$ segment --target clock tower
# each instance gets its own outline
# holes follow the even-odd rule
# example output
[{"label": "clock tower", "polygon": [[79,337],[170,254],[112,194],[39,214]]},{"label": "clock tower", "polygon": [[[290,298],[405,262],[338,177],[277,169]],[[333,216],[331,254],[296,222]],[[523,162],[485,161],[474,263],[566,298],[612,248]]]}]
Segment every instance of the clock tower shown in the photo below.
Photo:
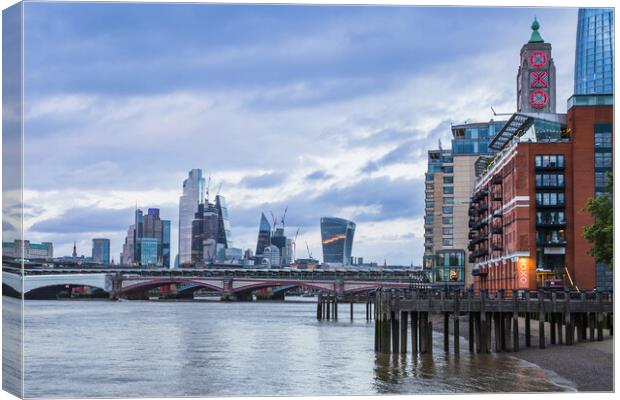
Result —
[{"label": "clock tower", "polygon": [[551,44],[545,43],[538,31],[540,25],[536,19],[535,19],[531,26],[532,32],[530,40],[521,48],[520,57],[520,64],[517,76],[517,112],[536,113],[556,113],[556,105],[555,68],[551,53]]}]

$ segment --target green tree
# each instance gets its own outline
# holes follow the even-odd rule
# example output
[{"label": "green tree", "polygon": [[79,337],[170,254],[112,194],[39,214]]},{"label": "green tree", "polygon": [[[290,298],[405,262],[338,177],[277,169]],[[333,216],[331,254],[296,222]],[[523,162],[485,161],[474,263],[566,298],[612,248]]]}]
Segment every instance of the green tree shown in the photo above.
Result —
[{"label": "green tree", "polygon": [[595,219],[594,224],[584,227],[584,236],[593,246],[588,250],[588,254],[592,255],[595,259],[597,263],[604,263],[611,269],[613,265],[613,177],[611,172],[606,173],[607,183],[605,187],[605,193],[589,199],[586,205],[586,210],[592,214]]}]

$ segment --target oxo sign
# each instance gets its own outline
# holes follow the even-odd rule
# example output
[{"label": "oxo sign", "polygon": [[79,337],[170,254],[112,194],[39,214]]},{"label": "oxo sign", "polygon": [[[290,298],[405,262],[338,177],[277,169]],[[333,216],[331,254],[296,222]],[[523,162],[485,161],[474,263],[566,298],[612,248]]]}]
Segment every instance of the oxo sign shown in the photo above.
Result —
[{"label": "oxo sign", "polygon": [[523,288],[529,288],[529,270],[527,260],[526,258],[521,258],[518,260],[517,267],[518,287]]}]

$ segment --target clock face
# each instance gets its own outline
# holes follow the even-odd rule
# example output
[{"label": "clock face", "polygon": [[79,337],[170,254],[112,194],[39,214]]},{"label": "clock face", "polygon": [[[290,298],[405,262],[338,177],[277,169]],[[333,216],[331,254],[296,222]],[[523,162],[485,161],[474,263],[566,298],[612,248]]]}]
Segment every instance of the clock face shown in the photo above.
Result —
[{"label": "clock face", "polygon": [[543,52],[539,51],[535,51],[531,53],[529,60],[531,66],[535,68],[540,68],[545,65],[547,61],[547,57],[546,56]]},{"label": "clock face", "polygon": [[547,88],[548,86],[548,75],[547,71],[539,71],[541,72],[532,71],[529,76],[529,80],[531,88]]},{"label": "clock face", "polygon": [[546,93],[542,90],[535,90],[530,93],[530,102],[533,106],[537,108],[541,108],[545,106],[546,105],[548,101],[548,97]]}]

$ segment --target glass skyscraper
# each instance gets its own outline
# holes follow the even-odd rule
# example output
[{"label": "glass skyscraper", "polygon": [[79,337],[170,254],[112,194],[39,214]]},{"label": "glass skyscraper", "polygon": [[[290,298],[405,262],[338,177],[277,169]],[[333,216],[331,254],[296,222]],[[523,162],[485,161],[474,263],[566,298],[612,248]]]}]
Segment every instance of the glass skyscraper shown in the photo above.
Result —
[{"label": "glass skyscraper", "polygon": [[321,232],[323,256],[324,263],[340,263],[344,265],[349,265],[351,261],[352,245],[356,226],[354,222],[339,218],[328,217],[324,217],[320,219],[321,228]]},{"label": "glass skyscraper", "polygon": [[105,264],[110,264],[110,240],[103,238],[93,238],[92,241],[92,258],[94,262]]},{"label": "glass skyscraper", "polygon": [[188,177],[183,183],[183,193],[179,201],[179,212],[178,253],[180,265],[189,264],[192,262],[192,224],[195,214],[198,210],[198,204],[203,203],[204,201],[205,180],[200,169],[192,169],[189,173]]},{"label": "glass skyscraper", "polygon": [[257,241],[256,252],[254,253],[258,255],[263,253],[264,249],[270,245],[271,241],[271,226],[266,217],[262,212],[260,221],[259,230]]},{"label": "glass skyscraper", "polygon": [[613,94],[613,68],[614,46],[614,10],[610,8],[581,8],[578,12],[578,19],[575,60],[574,89],[574,94]]}]

